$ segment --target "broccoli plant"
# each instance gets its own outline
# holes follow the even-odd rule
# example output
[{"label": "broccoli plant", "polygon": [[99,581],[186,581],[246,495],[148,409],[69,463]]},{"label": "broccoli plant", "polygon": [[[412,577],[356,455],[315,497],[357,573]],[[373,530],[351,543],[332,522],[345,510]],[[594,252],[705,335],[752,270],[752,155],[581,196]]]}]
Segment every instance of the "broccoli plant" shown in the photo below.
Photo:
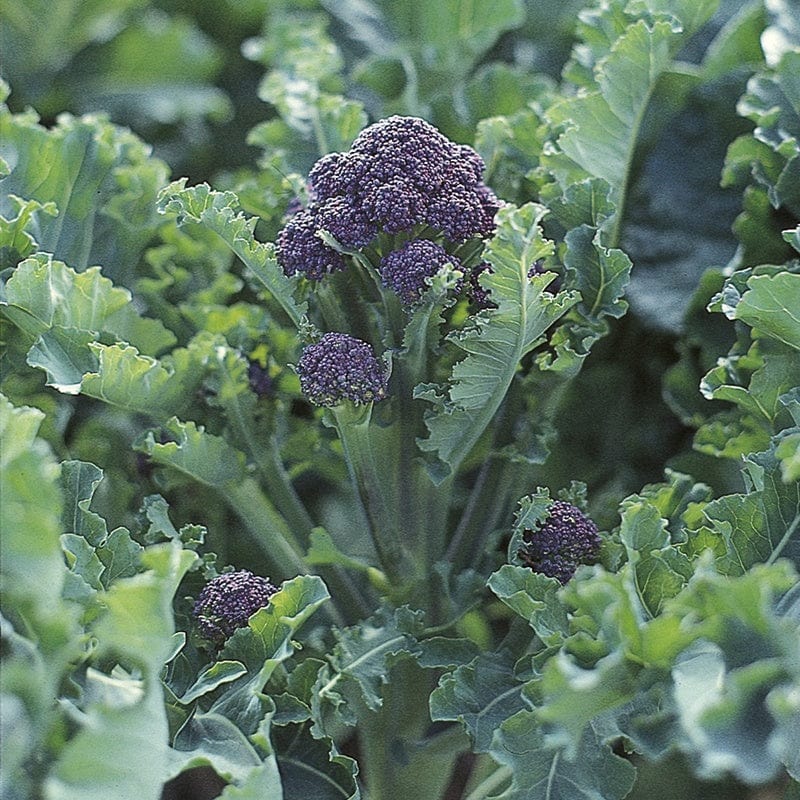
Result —
[{"label": "broccoli plant", "polygon": [[[52,124],[0,107],[0,301],[2,340],[2,728],[13,745],[0,770],[0,793],[15,798],[176,798],[179,779],[212,772],[221,797],[391,799],[413,795],[450,800],[652,797],[662,792],[658,770],[671,770],[687,798],[716,783],[737,798],[797,782],[800,517],[797,143],[797,48],[791,43],[792,17],[783,6],[666,0],[610,0],[577,13],[560,68],[539,76],[541,9],[510,0],[487,15],[469,3],[421,4],[286,2],[266,11],[264,33],[242,49],[269,69],[258,92],[273,114],[246,137],[264,151],[260,161],[207,183],[167,182],[168,167],[131,133],[100,117],[61,116]],[[436,34],[435,21],[467,38],[463,53]],[[365,64],[403,86],[378,86]],[[402,52],[419,21],[421,44]]]}]

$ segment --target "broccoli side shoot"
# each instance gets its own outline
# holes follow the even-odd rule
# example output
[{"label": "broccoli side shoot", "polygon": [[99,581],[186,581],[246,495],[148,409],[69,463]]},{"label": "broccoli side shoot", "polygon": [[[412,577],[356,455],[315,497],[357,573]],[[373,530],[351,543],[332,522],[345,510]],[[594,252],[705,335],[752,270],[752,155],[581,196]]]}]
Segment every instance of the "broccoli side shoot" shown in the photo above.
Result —
[{"label": "broccoli side shoot", "polygon": [[334,406],[348,400],[357,405],[364,405],[385,399],[388,374],[383,365],[375,356],[371,346],[366,342],[345,334],[332,332],[324,334],[319,342],[306,346],[303,350],[297,366],[302,392],[311,403],[320,406]]},{"label": "broccoli side shoot", "polygon": [[440,245],[430,240],[418,239],[410,241],[397,250],[393,251],[383,258],[380,263],[380,273],[383,284],[395,292],[405,306],[410,306],[420,299],[426,288],[426,279],[435,275],[445,264],[450,263],[456,268],[461,269],[461,261],[450,254]]},{"label": "broccoli side shoot", "polygon": [[392,116],[364,129],[355,140],[348,152],[328,154],[317,161],[308,175],[310,201],[308,207],[291,218],[278,236],[276,257],[287,275],[300,273],[315,281],[345,266],[341,254],[321,241],[317,232],[326,230],[343,248],[361,251],[375,245],[381,235],[388,236],[388,241],[381,240],[380,251],[373,264],[393,249],[392,237],[401,234],[401,243],[423,230],[426,239],[437,239],[446,249],[454,249],[468,240],[489,237],[494,231],[494,217],[501,203],[481,179],[486,166],[476,151],[467,146],[454,143],[425,121],[415,117]]},{"label": "broccoli side shoot", "polygon": [[246,626],[250,617],[258,610],[268,605],[270,597],[279,590],[266,578],[258,576],[247,570],[241,570],[221,574],[207,583],[200,593],[193,607],[192,614],[197,623],[201,636],[220,647],[238,628]]},{"label": "broccoli side shoot", "polygon": [[565,501],[555,500],[550,507],[548,517],[537,530],[526,529],[523,534],[523,544],[517,554],[521,562],[533,570],[558,579],[563,585],[570,579],[579,565],[591,562],[598,555],[601,542],[596,524],[574,505]]}]

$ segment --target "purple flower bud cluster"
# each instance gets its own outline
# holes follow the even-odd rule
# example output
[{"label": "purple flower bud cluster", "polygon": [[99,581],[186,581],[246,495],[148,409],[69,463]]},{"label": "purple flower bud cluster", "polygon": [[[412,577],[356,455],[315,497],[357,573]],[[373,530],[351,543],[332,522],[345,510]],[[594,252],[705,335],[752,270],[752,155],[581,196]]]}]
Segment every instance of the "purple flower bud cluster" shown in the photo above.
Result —
[{"label": "purple flower bud cluster", "polygon": [[458,258],[449,254],[442,246],[430,240],[416,239],[408,242],[400,248],[388,254],[380,261],[380,273],[383,284],[394,291],[405,306],[410,306],[417,302],[427,287],[425,281],[437,273],[439,269],[447,263],[451,263],[456,268],[461,268],[461,263]]},{"label": "purple flower bud cluster", "polygon": [[517,554],[521,562],[535,571],[558,579],[563,585],[570,579],[579,565],[592,561],[599,553],[601,541],[596,524],[575,506],[565,501],[555,500],[550,507],[548,516],[537,530],[525,530],[523,534],[523,544]]},{"label": "purple flower bud cluster", "polygon": [[279,590],[265,578],[258,576],[247,570],[240,570],[221,574],[207,583],[201,591],[194,604],[192,614],[197,623],[201,635],[206,639],[220,646],[239,628],[246,626],[250,617],[258,610],[268,605],[270,597]]},{"label": "purple flower bud cluster", "polygon": [[318,160],[309,173],[310,205],[291,217],[278,235],[276,255],[287,276],[299,273],[314,281],[345,266],[342,256],[318,238],[317,231],[326,230],[344,247],[354,249],[364,248],[381,232],[396,234],[409,231],[418,225],[428,225],[456,245],[474,237],[487,237],[494,232],[494,216],[502,203],[482,181],[485,164],[472,148],[452,142],[429,123],[415,117],[392,116],[368,127],[359,134],[348,152],[329,154]]},{"label": "purple flower bud cluster", "polygon": [[364,405],[385,399],[388,380],[387,371],[375,356],[371,346],[366,342],[343,333],[325,333],[319,342],[306,346],[303,350],[297,366],[302,392],[311,403],[320,406],[334,406],[344,401],[350,401],[358,405]]}]

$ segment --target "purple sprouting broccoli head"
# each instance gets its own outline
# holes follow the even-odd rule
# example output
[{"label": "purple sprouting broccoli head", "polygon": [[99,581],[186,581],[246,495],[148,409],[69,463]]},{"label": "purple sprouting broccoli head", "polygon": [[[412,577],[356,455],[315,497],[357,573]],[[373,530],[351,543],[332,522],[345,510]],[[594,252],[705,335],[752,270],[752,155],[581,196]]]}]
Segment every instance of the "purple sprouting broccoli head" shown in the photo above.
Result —
[{"label": "purple sprouting broccoli head", "polygon": [[457,268],[461,267],[459,259],[449,254],[441,245],[429,240],[416,239],[408,242],[400,248],[388,254],[380,261],[380,273],[383,284],[394,291],[405,306],[411,306],[419,300],[426,288],[425,280],[436,274],[447,262]]},{"label": "purple sprouting broccoli head", "polygon": [[478,153],[470,147],[454,143],[424,120],[414,117],[392,116],[363,129],[347,152],[328,154],[316,162],[309,174],[309,207],[291,218],[278,238],[277,257],[286,274],[300,273],[315,281],[340,267],[341,256],[314,236],[317,231],[326,230],[344,246],[357,249],[365,247],[381,232],[392,235],[410,231],[417,226],[428,226],[454,244],[490,236],[495,229],[494,216],[502,204],[482,180],[485,165]]},{"label": "purple sprouting broccoli head", "polygon": [[238,628],[246,626],[250,617],[258,610],[268,605],[270,598],[279,590],[266,578],[258,576],[247,570],[240,570],[220,574],[206,584],[195,601],[192,612],[202,636],[220,647]]},{"label": "purple sprouting broccoli head", "polygon": [[297,369],[303,394],[312,404],[330,407],[349,400],[357,405],[365,405],[385,399],[388,379],[387,369],[375,356],[372,348],[367,342],[342,333],[331,332],[323,335],[319,341],[305,347],[297,364]]},{"label": "purple sprouting broccoli head", "polygon": [[335,250],[327,246],[315,233],[319,230],[314,213],[309,208],[293,215],[279,233],[276,245],[276,258],[287,276],[298,273],[312,280],[319,280],[328,274],[345,268],[345,263],[341,255]]},{"label": "purple sprouting broccoli head", "polygon": [[562,584],[567,582],[580,564],[590,563],[598,555],[601,543],[597,525],[579,509],[570,503],[562,500],[556,500],[551,504],[548,516],[536,530],[525,530],[523,534],[523,543],[517,554],[521,563],[535,571],[558,579]]}]

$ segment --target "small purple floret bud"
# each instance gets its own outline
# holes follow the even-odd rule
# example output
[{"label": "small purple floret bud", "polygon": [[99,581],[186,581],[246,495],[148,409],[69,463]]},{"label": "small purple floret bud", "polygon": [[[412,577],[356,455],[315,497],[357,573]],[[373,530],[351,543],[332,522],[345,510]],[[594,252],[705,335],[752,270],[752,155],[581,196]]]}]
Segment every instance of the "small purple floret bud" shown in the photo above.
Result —
[{"label": "small purple floret bud", "polygon": [[198,625],[200,633],[204,638],[220,646],[239,628],[246,626],[250,617],[258,610],[268,605],[270,597],[279,590],[265,578],[258,576],[247,570],[240,570],[221,574],[207,583],[200,593],[193,607],[193,615]]},{"label": "small purple floret bud", "polygon": [[334,406],[348,400],[357,405],[365,405],[385,399],[388,376],[383,364],[376,358],[371,346],[366,342],[343,333],[325,333],[319,342],[306,346],[303,350],[297,366],[302,392],[309,401],[318,406]]},{"label": "small purple floret bud", "polygon": [[459,259],[451,255],[440,245],[432,241],[419,239],[408,242],[403,247],[388,254],[380,261],[380,272],[383,284],[394,291],[405,306],[410,306],[419,300],[427,287],[425,281],[436,274],[447,262],[458,268],[462,267]]},{"label": "small purple floret bud", "polygon": [[524,530],[523,543],[517,554],[521,562],[535,571],[558,579],[563,585],[570,579],[579,565],[591,562],[599,553],[601,541],[597,526],[580,509],[565,501],[555,500],[550,507],[548,516],[537,530]]}]

